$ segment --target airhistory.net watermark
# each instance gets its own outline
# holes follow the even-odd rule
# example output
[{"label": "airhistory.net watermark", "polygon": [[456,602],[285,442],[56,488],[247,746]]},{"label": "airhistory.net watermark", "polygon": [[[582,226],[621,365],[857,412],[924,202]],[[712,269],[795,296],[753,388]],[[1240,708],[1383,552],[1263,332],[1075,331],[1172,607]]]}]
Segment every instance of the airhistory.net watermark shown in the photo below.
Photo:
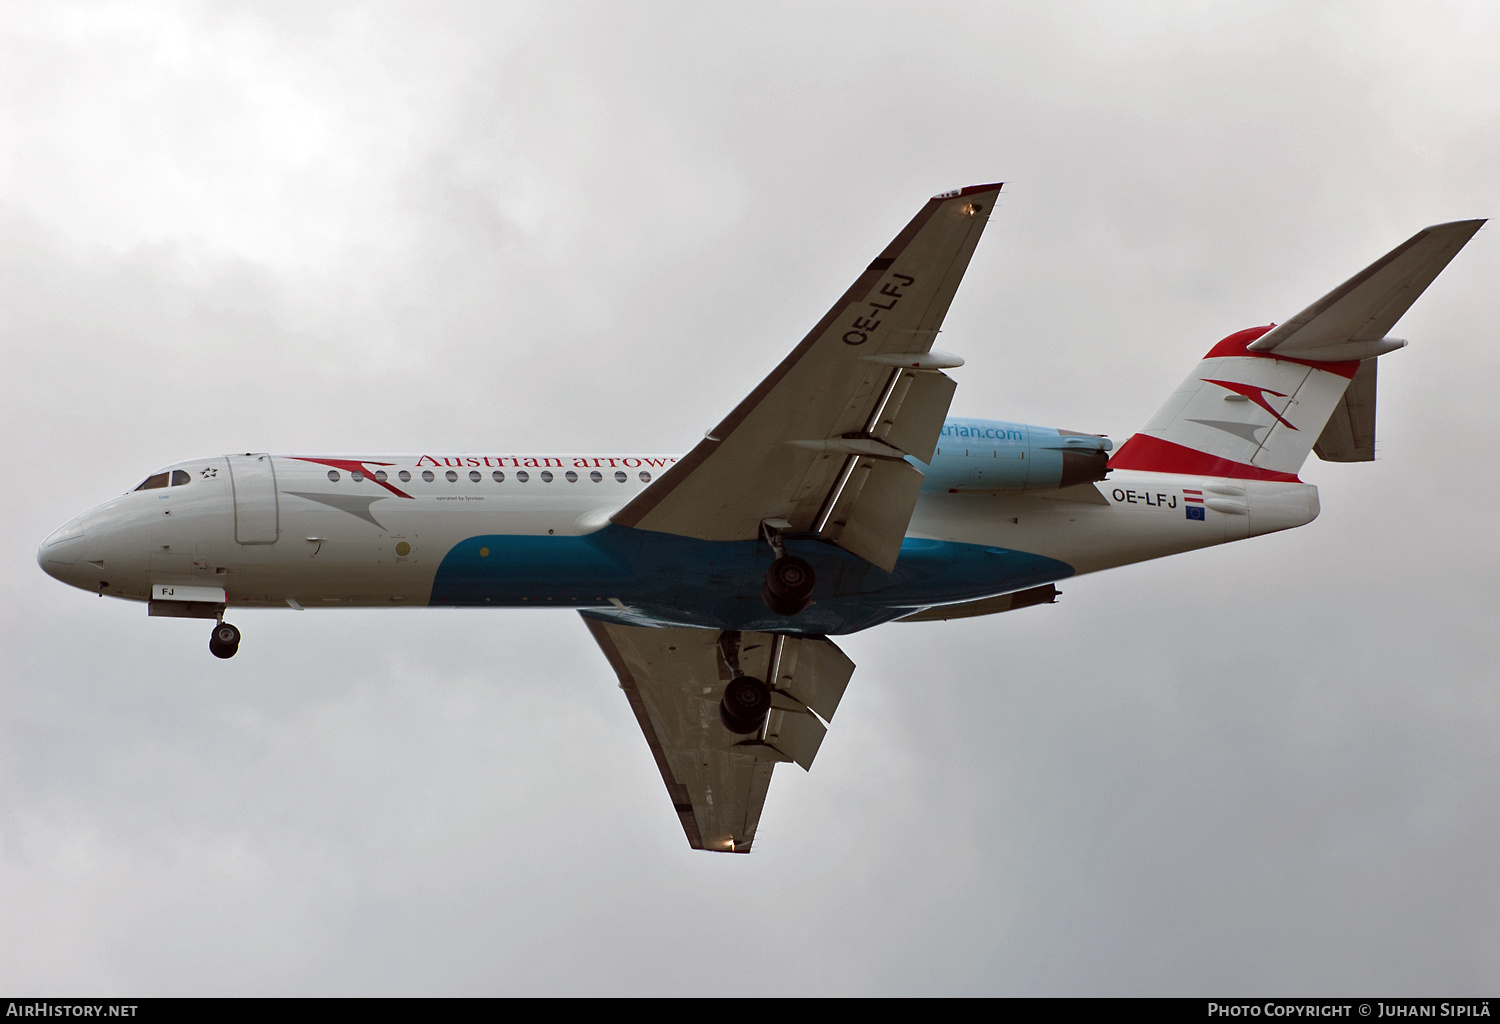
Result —
[{"label": "airhistory.net watermark", "polygon": [[6,1002],[5,1017],[135,1017],[139,1004],[111,1003],[84,1003],[69,1001],[30,1000],[21,1002]]}]

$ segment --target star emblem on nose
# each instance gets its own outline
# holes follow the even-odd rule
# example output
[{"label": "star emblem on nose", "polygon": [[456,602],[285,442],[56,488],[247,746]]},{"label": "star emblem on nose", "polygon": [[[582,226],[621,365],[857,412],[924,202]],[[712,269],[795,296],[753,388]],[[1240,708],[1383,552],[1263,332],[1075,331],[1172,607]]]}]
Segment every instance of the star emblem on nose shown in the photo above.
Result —
[{"label": "star emblem on nose", "polygon": [[207,467],[202,470],[201,475],[204,479],[215,477],[217,476],[217,468],[211,467]]}]

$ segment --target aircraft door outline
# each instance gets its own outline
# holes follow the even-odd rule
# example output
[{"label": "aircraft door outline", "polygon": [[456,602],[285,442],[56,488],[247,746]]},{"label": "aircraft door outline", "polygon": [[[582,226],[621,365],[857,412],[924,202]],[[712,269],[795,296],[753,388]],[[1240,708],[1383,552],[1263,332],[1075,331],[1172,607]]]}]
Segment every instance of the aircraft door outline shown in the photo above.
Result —
[{"label": "aircraft door outline", "polygon": [[279,538],[279,503],[274,463],[270,454],[228,455],[234,510],[235,540],[242,545],[275,544]]}]

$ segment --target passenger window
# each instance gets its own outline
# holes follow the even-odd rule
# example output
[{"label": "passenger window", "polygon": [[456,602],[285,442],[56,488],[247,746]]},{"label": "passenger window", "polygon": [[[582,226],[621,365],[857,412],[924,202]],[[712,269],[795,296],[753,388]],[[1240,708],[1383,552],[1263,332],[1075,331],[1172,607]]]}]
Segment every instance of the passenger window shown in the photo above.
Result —
[{"label": "passenger window", "polygon": [[163,472],[150,476],[138,486],[135,490],[139,491],[167,487],[169,476],[168,472]]},{"label": "passenger window", "polygon": [[543,470],[540,475],[542,481],[550,483],[554,478],[550,470]]},{"label": "passenger window", "polygon": [[180,470],[174,470],[171,474],[171,486],[181,486],[190,483],[192,478],[186,471]]},{"label": "passenger window", "polygon": [[595,483],[598,483],[602,481],[602,474],[598,471],[592,471],[590,474],[590,480]]},{"label": "passenger window", "polygon": [[614,475],[615,480],[620,483],[623,483],[627,481],[627,474],[623,471],[616,471]]},{"label": "passenger window", "polygon": [[351,471],[351,479],[356,483],[364,481],[364,474],[359,471]]},{"label": "passenger window", "polygon": [[426,482],[430,483],[434,481],[434,476],[433,472],[429,470],[425,470],[422,474],[422,479]]},{"label": "passenger window", "polygon": [[517,471],[516,478],[518,482],[525,483],[529,481],[529,474],[524,470]]},{"label": "passenger window", "polygon": [[639,479],[644,483],[649,483],[651,479],[651,474],[645,471],[639,472]]},{"label": "passenger window", "polygon": [[477,483],[482,479],[482,475],[476,470],[474,470],[469,473],[469,479],[473,482]]},{"label": "passenger window", "polygon": [[495,482],[500,483],[504,482],[505,478],[505,474],[501,471],[497,470],[492,473],[492,477]]},{"label": "passenger window", "polygon": [[375,480],[382,483],[386,482],[388,478],[386,471],[382,470],[377,470],[375,474]]},{"label": "passenger window", "polygon": [[333,482],[336,482],[340,480],[340,473],[336,470],[329,470],[327,474],[328,479]]},{"label": "passenger window", "polygon": [[445,473],[446,480],[450,482],[456,482],[457,478],[457,474],[456,471],[450,470]]},{"label": "passenger window", "polygon": [[398,473],[399,480],[404,483],[410,481],[411,477],[410,471],[402,470]]},{"label": "passenger window", "polygon": [[570,470],[565,473],[566,482],[573,483],[577,482],[578,479],[577,472]]}]

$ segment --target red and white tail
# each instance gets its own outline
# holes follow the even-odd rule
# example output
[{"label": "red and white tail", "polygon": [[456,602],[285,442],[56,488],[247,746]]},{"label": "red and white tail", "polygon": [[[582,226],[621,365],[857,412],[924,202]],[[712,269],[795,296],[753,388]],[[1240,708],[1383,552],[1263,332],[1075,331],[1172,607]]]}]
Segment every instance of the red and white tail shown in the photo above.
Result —
[{"label": "red and white tail", "polygon": [[[1110,468],[1264,480],[1292,481],[1344,398],[1361,365],[1407,344],[1403,340],[1385,337],[1386,333],[1485,221],[1473,220],[1433,226],[1422,231],[1283,324],[1249,329],[1230,335],[1209,351],[1194,371],[1144,427],[1125,442],[1110,461]],[[1372,430],[1374,405],[1372,392],[1358,400]],[[1360,376],[1373,387],[1373,366]]]},{"label": "red and white tail", "polygon": [[1249,479],[1296,481],[1299,470],[1358,369],[1359,361],[1320,364],[1250,351],[1247,345],[1272,330],[1268,326],[1237,332],[1217,344],[1143,429],[1126,441],[1110,461],[1111,468]]}]

